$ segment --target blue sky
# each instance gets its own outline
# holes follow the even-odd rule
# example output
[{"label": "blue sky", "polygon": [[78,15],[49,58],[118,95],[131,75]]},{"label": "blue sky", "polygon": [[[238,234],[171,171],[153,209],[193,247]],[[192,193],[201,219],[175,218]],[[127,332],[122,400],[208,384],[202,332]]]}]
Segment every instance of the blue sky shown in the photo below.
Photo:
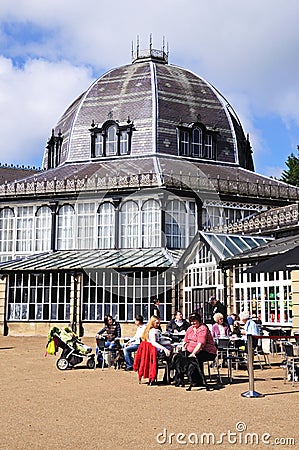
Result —
[{"label": "blue sky", "polygon": [[297,22],[299,15],[299,0],[189,0],[185,2],[178,0],[134,0],[109,2],[101,0],[20,0],[16,3],[9,0],[0,1],[0,163],[41,166],[45,146],[52,129],[67,106],[97,78],[110,69],[131,62],[131,41],[136,42],[136,35],[140,36],[141,48],[147,48],[151,32],[154,48],[161,48],[164,35],[169,45],[169,62],[191,70],[211,83],[224,95],[234,108],[242,122],[245,133],[249,133],[253,150],[256,171],[265,175],[279,177],[291,152],[296,154],[299,143],[299,28]]}]

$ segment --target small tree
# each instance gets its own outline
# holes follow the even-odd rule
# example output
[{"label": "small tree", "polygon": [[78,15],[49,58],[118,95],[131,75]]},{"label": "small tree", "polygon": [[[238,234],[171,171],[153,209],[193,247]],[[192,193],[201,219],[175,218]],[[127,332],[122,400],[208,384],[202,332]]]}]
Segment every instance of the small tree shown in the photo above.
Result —
[{"label": "small tree", "polygon": [[[297,157],[292,153],[291,153],[286,162],[287,169],[282,172],[281,178],[280,180],[287,183],[295,186],[299,186],[299,158]],[[297,149],[299,150],[298,146]]]}]

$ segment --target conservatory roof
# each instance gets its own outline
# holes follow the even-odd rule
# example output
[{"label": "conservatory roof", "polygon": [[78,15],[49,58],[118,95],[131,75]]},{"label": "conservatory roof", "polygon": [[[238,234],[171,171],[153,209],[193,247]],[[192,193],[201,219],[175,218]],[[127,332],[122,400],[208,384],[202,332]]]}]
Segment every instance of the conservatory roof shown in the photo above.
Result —
[{"label": "conservatory roof", "polygon": [[126,268],[134,269],[143,268],[158,268],[165,269],[176,266],[183,252],[182,250],[172,251],[165,249],[127,249],[125,250],[64,250],[33,255],[24,258],[0,263],[0,272],[15,271],[30,271],[34,272],[63,270],[67,271],[72,270],[80,271],[87,270],[99,270],[107,268],[115,269]]},{"label": "conservatory roof", "polygon": [[268,237],[256,236],[250,236],[230,234],[225,234],[209,232],[199,232],[201,240],[208,246],[214,255],[217,262],[221,261],[227,258],[231,258],[237,255],[243,254],[245,252],[253,249],[265,244],[272,239]]}]

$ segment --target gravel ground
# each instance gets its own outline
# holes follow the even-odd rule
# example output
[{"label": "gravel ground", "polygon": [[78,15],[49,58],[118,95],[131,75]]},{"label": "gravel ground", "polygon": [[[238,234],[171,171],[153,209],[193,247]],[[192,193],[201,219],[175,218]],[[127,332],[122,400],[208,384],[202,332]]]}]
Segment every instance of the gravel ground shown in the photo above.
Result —
[{"label": "gravel ground", "polygon": [[[295,418],[299,411],[299,382],[293,389],[290,382],[283,384],[283,372],[280,367],[281,357],[272,358],[273,368],[255,369],[255,391],[265,395],[259,398],[245,398],[240,395],[248,390],[248,379],[246,370],[235,371],[233,384],[229,385],[226,378],[227,372],[223,369],[224,383],[221,387],[212,381],[213,390],[207,391],[202,388],[194,388],[190,393],[184,388],[161,385],[148,387],[145,381],[138,385],[136,373],[111,368],[91,370],[82,365],[68,371],[59,371],[56,367],[57,356],[45,356],[46,337],[9,337],[0,337],[1,409],[0,450],[84,449],[175,449],[184,448],[259,449],[277,446],[284,448],[296,448],[299,444],[299,433]],[[94,346],[94,339],[86,338],[83,343]],[[206,433],[210,433],[209,442]]]}]

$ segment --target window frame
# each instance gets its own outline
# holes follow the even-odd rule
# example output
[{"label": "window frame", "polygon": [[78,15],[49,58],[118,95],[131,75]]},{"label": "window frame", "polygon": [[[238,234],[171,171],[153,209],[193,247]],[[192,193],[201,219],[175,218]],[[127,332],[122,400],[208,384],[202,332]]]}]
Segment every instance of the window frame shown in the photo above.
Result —
[{"label": "window frame", "polygon": [[[127,123],[122,124],[115,120],[107,120],[101,127],[95,126],[94,122],[92,123],[92,127],[89,131],[91,132],[91,157],[94,158],[104,157],[123,156],[129,155],[131,152],[131,144],[133,128],[133,123],[128,119]],[[114,130],[114,135],[112,140],[111,131]],[[113,148],[113,152],[109,151],[111,145]]]},{"label": "window frame", "polygon": [[[178,144],[178,155],[183,156],[212,160],[216,160],[216,131],[212,130],[208,130],[204,124],[200,122],[195,122],[191,124],[182,124],[182,123],[177,126]],[[198,133],[198,136],[195,135]]]}]

